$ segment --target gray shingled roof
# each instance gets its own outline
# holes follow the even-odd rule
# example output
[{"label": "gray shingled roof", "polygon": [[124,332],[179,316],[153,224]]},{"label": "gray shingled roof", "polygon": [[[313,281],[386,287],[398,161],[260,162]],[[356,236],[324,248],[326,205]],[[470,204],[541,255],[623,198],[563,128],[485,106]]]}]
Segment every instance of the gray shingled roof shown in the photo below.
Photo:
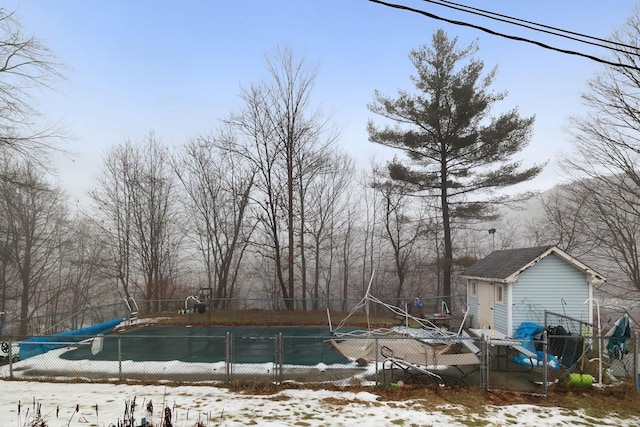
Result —
[{"label": "gray shingled roof", "polygon": [[540,247],[525,248],[494,251],[486,257],[477,262],[464,271],[462,275],[465,276],[498,279],[505,279],[553,247],[554,246],[542,246]]}]

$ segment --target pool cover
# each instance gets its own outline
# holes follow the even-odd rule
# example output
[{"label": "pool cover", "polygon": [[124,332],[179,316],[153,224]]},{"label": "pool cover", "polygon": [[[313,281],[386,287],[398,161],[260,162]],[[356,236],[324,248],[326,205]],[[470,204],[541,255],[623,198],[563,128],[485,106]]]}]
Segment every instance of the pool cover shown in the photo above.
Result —
[{"label": "pool cover", "polygon": [[78,342],[85,340],[89,337],[101,334],[108,334],[125,319],[118,318],[105,322],[79,329],[46,336],[38,336],[22,341],[19,345],[19,357],[22,360],[45,353],[53,349],[64,347],[71,342]]},{"label": "pool cover", "polygon": [[120,352],[121,360],[146,361],[218,362],[225,361],[226,350],[225,337],[228,331],[232,335],[233,341],[231,354],[233,363],[262,363],[275,361],[276,338],[280,332],[283,337],[283,358],[285,364],[311,366],[323,363],[327,365],[348,363],[350,361],[331,349],[325,341],[331,338],[328,327],[291,326],[285,327],[188,327],[148,326],[135,329],[124,333],[104,336],[103,351],[93,356],[89,346],[81,346],[76,349],[64,353],[61,357],[68,360],[118,361]]}]

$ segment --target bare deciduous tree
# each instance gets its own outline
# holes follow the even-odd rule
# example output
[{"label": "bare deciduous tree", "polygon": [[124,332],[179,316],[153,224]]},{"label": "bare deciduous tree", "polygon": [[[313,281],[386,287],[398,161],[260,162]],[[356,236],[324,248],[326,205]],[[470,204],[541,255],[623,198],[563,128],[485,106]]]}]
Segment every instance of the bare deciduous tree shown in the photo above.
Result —
[{"label": "bare deciduous tree", "polygon": [[[422,210],[414,204],[412,209],[409,201],[410,197],[403,183],[390,180],[374,183],[376,189],[380,192],[383,206],[381,210],[383,214],[382,225],[384,229],[384,239],[390,246],[393,258],[394,269],[397,279],[397,285],[393,296],[399,301],[403,295],[405,282],[416,245],[423,232]],[[373,172],[379,174],[381,172]]]},{"label": "bare deciduous tree", "polygon": [[97,211],[90,215],[100,233],[101,243],[105,250],[104,260],[102,266],[102,276],[115,281],[114,286],[121,294],[122,298],[127,300],[133,296],[134,266],[133,242],[134,236],[132,191],[131,184],[132,162],[133,148],[130,143],[116,147],[104,157],[104,166],[97,179],[97,184],[95,189],[91,191],[90,195],[96,206]]},{"label": "bare deciduous tree", "polygon": [[353,281],[351,272],[354,271],[359,258],[359,253],[363,249],[359,247],[356,237],[360,223],[360,206],[357,205],[357,200],[351,199],[345,206],[344,216],[342,225],[338,228],[340,244],[338,250],[338,256],[340,260],[341,281],[340,296],[341,303],[340,307],[343,312],[347,312],[348,308],[348,303]]},{"label": "bare deciduous tree", "polygon": [[86,325],[86,321],[103,321],[108,319],[102,318],[96,318],[86,319],[82,316],[74,314],[84,314],[86,308],[113,303],[113,294],[101,286],[103,281],[99,274],[103,253],[103,247],[101,243],[99,234],[91,222],[85,216],[77,216],[67,226],[67,232],[71,237],[66,243],[62,257],[64,267],[61,279],[64,290],[62,296],[66,299],[61,306],[66,310],[70,310],[74,315],[70,317],[69,329],[77,329]]},{"label": "bare deciduous tree", "polygon": [[126,298],[132,297],[132,284],[147,303],[147,310],[161,310],[160,301],[170,299],[175,293],[178,256],[182,238],[178,225],[180,219],[177,207],[175,177],[170,166],[168,149],[157,140],[154,134],[150,133],[142,144],[138,145],[128,142],[113,149],[105,158],[105,168],[100,176],[98,186],[91,194],[97,208],[97,218],[106,241],[110,243],[112,261],[110,267],[118,278],[118,283]]},{"label": "bare deciduous tree", "polygon": [[[304,234],[308,234],[311,241],[309,246],[313,255],[312,294],[312,307],[315,311],[319,308],[322,271],[330,272],[333,266],[330,260],[336,249],[334,242],[337,242],[336,235],[344,220],[343,215],[346,211],[347,205],[350,202],[346,193],[354,170],[352,158],[343,153],[333,153],[325,159],[325,168],[315,170],[315,179],[308,181],[308,187],[304,194],[308,213],[301,221],[303,225]],[[331,296],[326,282],[325,292],[326,298]],[[301,241],[301,245],[303,248],[305,242]]]},{"label": "bare deciduous tree", "polygon": [[253,186],[255,174],[241,159],[233,158],[230,153],[219,150],[212,137],[198,139],[187,144],[181,156],[175,163],[175,170],[188,195],[187,210],[191,212],[196,232],[193,237],[204,261],[208,287],[213,288],[214,306],[226,308],[230,298],[234,297],[238,274],[255,223],[249,222],[248,215],[250,195]]},{"label": "bare deciduous tree", "polygon": [[[581,216],[581,230],[590,240],[590,244],[598,249],[594,254],[604,257],[602,264],[605,269],[612,261],[624,274],[627,288],[640,292],[640,252],[636,244],[640,237],[640,140],[640,119],[637,108],[639,101],[640,73],[637,68],[624,68],[607,66],[606,70],[588,82],[588,92],[583,95],[583,101],[590,113],[572,120],[575,150],[565,160],[565,168],[575,180],[569,188],[573,210]],[[614,41],[622,44],[613,54],[617,62],[640,65],[637,53],[640,30],[640,7],[636,7],[625,26],[611,37]]]},{"label": "bare deciduous tree", "polygon": [[261,250],[262,254],[273,259],[276,276],[285,306],[291,310],[295,308],[296,280],[295,281],[296,257],[301,254],[296,249],[296,233],[300,228],[300,214],[304,208],[304,200],[300,200],[300,188],[303,192],[309,175],[309,168],[333,140],[333,136],[325,131],[326,124],[319,112],[311,110],[311,93],[316,75],[316,68],[307,68],[304,60],[297,61],[290,48],[279,50],[273,58],[267,58],[267,68],[270,80],[257,83],[241,92],[245,106],[239,113],[233,114],[226,122],[240,135],[226,148],[252,162],[256,171],[256,190],[253,198],[259,210],[258,219],[263,232],[269,236],[270,243]]},{"label": "bare deciduous tree", "polygon": [[53,126],[43,125],[37,122],[41,115],[32,93],[36,89],[49,88],[54,81],[62,77],[61,73],[62,65],[57,62],[53,53],[38,39],[25,33],[14,12],[0,8],[0,150],[11,155],[17,155],[34,163],[46,166],[47,154],[52,147],[52,141],[62,136],[61,131]]},{"label": "bare deciduous tree", "polygon": [[4,164],[4,171],[10,179],[0,181],[1,207],[6,226],[4,240],[7,244],[9,267],[14,270],[18,285],[14,295],[19,299],[18,310],[20,320],[19,333],[25,336],[29,331],[29,318],[48,303],[46,288],[49,278],[59,260],[56,256],[58,253],[57,249],[60,244],[60,228],[64,223],[66,215],[61,191],[48,183],[34,165],[27,162],[13,165]]},{"label": "bare deciduous tree", "polygon": [[586,257],[594,248],[592,242],[586,233],[583,212],[585,208],[585,204],[589,203],[589,199],[574,199],[570,186],[559,186],[540,196],[540,200],[544,211],[544,217],[534,219],[525,227],[531,246],[539,246],[552,244],[580,259]]}]

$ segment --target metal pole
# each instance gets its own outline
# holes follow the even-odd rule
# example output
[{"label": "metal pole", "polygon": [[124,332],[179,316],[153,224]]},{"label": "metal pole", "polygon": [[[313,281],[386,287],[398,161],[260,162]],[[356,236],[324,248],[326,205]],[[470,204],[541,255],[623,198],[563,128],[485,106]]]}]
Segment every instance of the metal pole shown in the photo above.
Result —
[{"label": "metal pole", "polygon": [[375,338],[375,358],[374,356],[375,363],[376,381],[376,385],[380,385],[380,375],[378,367],[379,367],[378,359],[379,349],[379,343],[378,338]]},{"label": "metal pole", "polygon": [[636,386],[640,391],[640,367],[638,367],[638,357],[640,354],[640,349],[638,349],[638,345],[640,344],[638,341],[638,334],[636,331],[636,356],[633,361],[633,372],[635,376],[634,377],[636,381]]},{"label": "metal pole", "polygon": [[598,383],[599,386],[602,386],[602,343],[603,345],[602,338],[601,321],[599,303],[597,299],[593,298],[588,298],[584,303],[591,301],[595,302],[597,311],[598,335],[598,351],[599,355],[598,358],[599,362]]},{"label": "metal pole", "polygon": [[225,375],[226,383],[229,384],[231,383],[232,371],[231,367],[233,355],[232,345],[233,341],[233,335],[228,331],[225,336]]},{"label": "metal pole", "polygon": [[9,373],[9,378],[12,379],[14,378],[13,373],[13,338],[9,338],[9,349],[8,353],[9,361],[9,369],[10,375]]},{"label": "metal pole", "polygon": [[483,334],[480,338],[481,357],[480,374],[480,388],[486,391],[486,371],[487,367],[486,360],[487,359],[486,352],[486,338]]},{"label": "metal pole", "polygon": [[491,359],[490,353],[491,349],[491,336],[487,335],[484,340],[485,350],[485,367],[486,365],[484,383],[485,381],[485,390],[488,391],[490,390],[490,368],[489,364]]},{"label": "metal pole", "polygon": [[405,306],[405,327],[409,328],[409,312],[410,308],[409,307],[409,303],[406,303]]},{"label": "metal pole", "polygon": [[278,335],[278,344],[277,342],[278,350],[278,382],[280,385],[283,381],[283,373],[284,367],[283,369],[284,361],[284,341],[281,331]]},{"label": "metal pole", "polygon": [[274,347],[274,358],[273,381],[277,384],[282,383],[283,379],[283,337],[281,331],[275,336]]},{"label": "metal pole", "polygon": [[546,398],[548,391],[548,367],[549,369],[548,362],[548,337],[546,329],[542,333],[543,343],[543,389],[544,395]]},{"label": "metal pole", "polygon": [[598,324],[599,344],[599,385],[602,386],[602,343],[603,345],[602,338],[601,319],[600,315],[599,302],[595,299],[597,310]]},{"label": "metal pole", "polygon": [[122,337],[118,336],[118,357],[119,375],[119,379],[122,380],[123,379],[122,370],[122,359],[121,342],[121,338]]}]

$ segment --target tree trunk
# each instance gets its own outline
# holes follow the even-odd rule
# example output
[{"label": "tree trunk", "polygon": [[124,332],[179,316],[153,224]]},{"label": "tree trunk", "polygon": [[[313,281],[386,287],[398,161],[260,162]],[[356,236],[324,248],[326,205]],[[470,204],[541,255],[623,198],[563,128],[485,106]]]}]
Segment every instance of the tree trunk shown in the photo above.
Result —
[{"label": "tree trunk", "polygon": [[[451,284],[451,280],[453,256],[451,233],[450,216],[448,200],[447,169],[446,158],[441,163],[441,204],[443,225],[444,239],[443,279],[443,290],[442,301],[446,304],[450,311],[452,311]],[[445,148],[441,152],[446,153]]]}]

